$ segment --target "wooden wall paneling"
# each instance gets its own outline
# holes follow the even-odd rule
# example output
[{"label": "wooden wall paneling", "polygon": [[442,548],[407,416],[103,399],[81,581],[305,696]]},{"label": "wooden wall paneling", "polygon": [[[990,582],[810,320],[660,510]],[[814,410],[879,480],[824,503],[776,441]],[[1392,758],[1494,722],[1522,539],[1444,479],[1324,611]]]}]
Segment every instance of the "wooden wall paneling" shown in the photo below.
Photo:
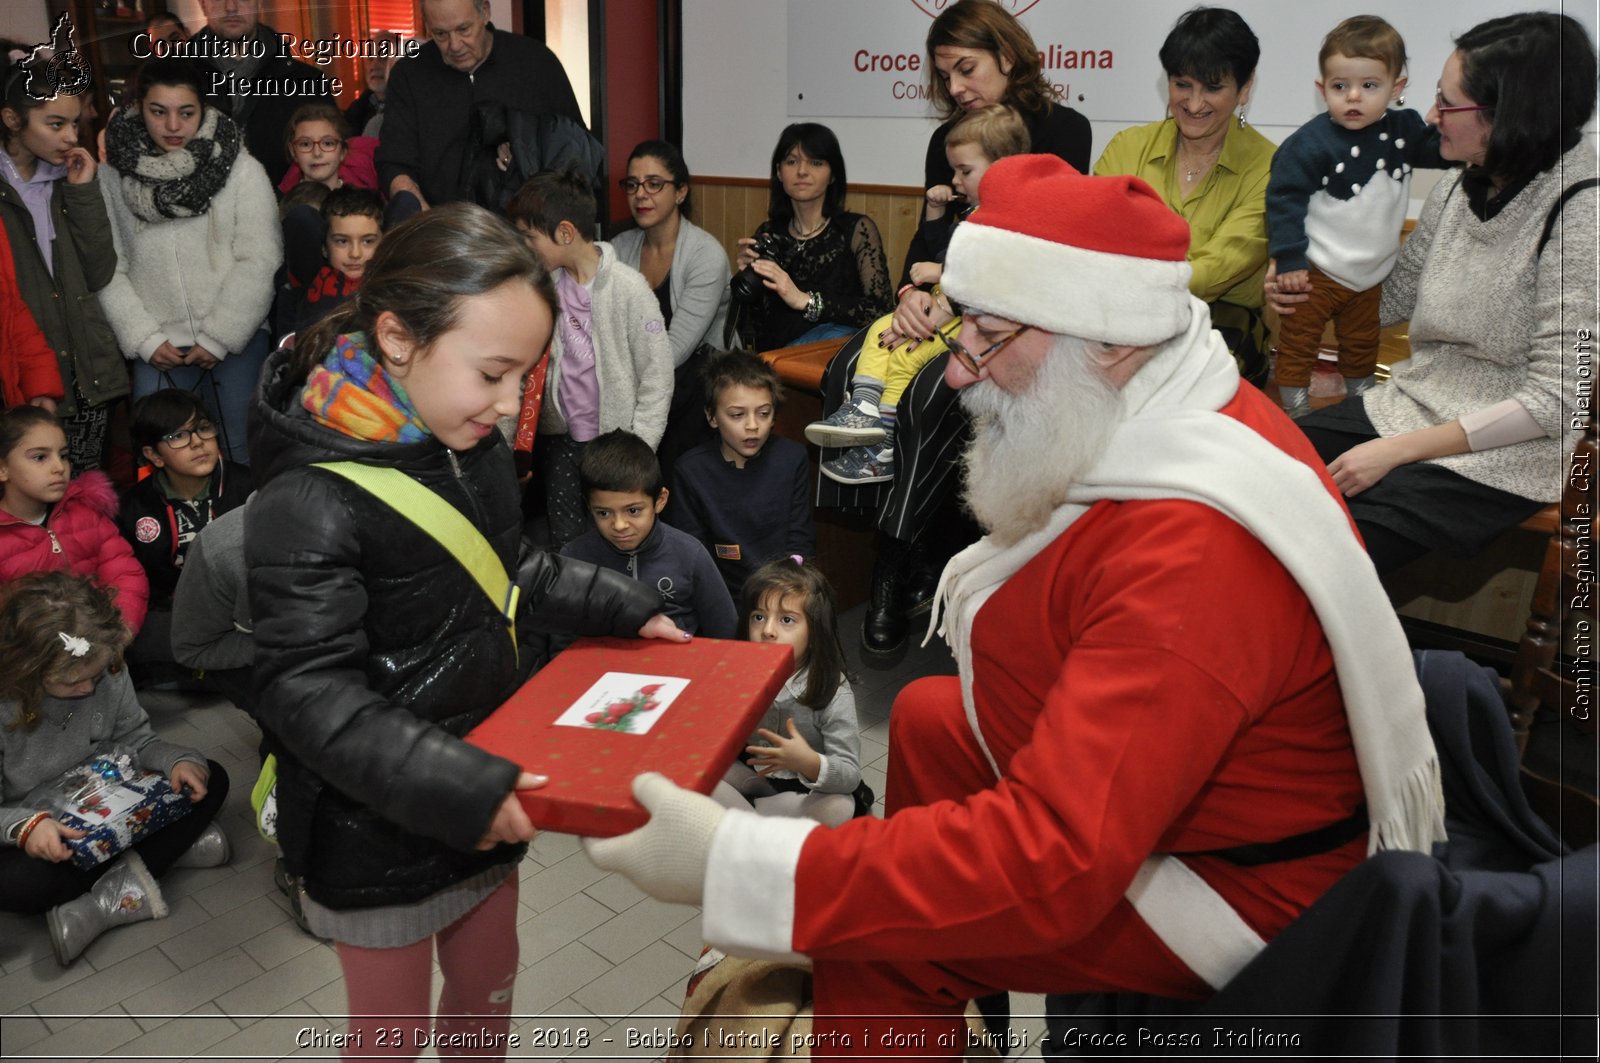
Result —
[{"label": "wooden wall paneling", "polygon": [[[743,178],[697,177],[694,184],[695,222],[718,239],[732,260],[738,249],[737,239],[751,235],[767,215],[768,187],[764,181]],[[919,221],[922,204],[922,189],[891,186],[866,186],[849,190],[846,200],[846,208],[871,216],[879,229],[889,263],[891,283],[897,283],[902,271],[905,253]]]},{"label": "wooden wall paneling", "polygon": [[[723,186],[696,181],[694,188],[694,221],[717,239],[728,250],[725,234],[729,227],[727,222],[728,200],[728,189]],[[730,263],[733,256],[729,253]]]},{"label": "wooden wall paneling", "polygon": [[767,190],[763,187],[746,187],[740,188],[737,198],[738,210],[736,216],[730,219],[736,228],[730,234],[730,240],[736,247],[738,238],[751,236],[766,218]]}]

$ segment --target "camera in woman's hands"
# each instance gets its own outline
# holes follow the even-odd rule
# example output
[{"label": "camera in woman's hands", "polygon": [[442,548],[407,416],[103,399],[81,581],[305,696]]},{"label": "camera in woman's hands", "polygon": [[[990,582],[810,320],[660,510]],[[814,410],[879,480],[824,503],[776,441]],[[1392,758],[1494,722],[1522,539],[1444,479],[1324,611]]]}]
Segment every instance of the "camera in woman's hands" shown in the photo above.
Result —
[{"label": "camera in woman's hands", "polygon": [[[789,255],[793,247],[793,240],[779,233],[768,231],[757,234],[752,249],[758,259],[763,258],[771,260],[786,270]],[[755,304],[767,293],[761,276],[755,271],[752,263],[741,270],[734,276],[730,284],[730,290],[733,300],[742,304]]]}]

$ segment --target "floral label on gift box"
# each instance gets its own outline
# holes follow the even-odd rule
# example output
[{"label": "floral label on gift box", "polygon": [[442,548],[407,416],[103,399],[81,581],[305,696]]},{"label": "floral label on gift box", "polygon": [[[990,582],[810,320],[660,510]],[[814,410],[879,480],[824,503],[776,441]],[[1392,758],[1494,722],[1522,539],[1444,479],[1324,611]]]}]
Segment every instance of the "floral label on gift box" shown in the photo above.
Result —
[{"label": "floral label on gift box", "polygon": [[670,705],[688,686],[689,680],[683,678],[608,671],[597,681],[555,721],[556,725],[634,734],[646,734],[662,717]]}]

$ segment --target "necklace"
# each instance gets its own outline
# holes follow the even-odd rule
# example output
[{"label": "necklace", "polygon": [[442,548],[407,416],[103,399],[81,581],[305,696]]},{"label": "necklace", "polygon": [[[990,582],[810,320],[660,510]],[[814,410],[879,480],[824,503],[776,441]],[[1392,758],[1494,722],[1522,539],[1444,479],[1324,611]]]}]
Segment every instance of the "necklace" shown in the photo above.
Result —
[{"label": "necklace", "polygon": [[1209,170],[1219,158],[1222,145],[1218,144],[1216,148],[1209,150],[1196,164],[1184,160],[1181,146],[1179,150],[1179,164],[1184,167],[1183,180],[1187,183],[1192,183],[1201,175]]},{"label": "necklace", "polygon": [[829,225],[832,218],[825,216],[817,226],[808,232],[800,230],[797,226],[797,220],[792,217],[789,228],[792,236],[799,240],[808,240],[818,235]]}]

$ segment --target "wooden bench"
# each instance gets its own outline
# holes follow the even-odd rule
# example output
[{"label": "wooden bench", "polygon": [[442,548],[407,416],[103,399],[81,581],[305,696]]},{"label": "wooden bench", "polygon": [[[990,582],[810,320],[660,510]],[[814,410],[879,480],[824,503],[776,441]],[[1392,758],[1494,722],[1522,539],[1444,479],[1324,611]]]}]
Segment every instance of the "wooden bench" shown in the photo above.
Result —
[{"label": "wooden bench", "polygon": [[[1480,554],[1467,560],[1429,554],[1395,573],[1385,581],[1409,640],[1414,647],[1458,650],[1504,670],[1511,665],[1534,592],[1545,544],[1560,526],[1560,507],[1551,504],[1500,536]],[[1394,363],[1410,358],[1409,321],[1382,329],[1377,380],[1387,383]],[[1331,341],[1331,329],[1324,342]]]},{"label": "wooden bench", "polygon": [[1472,558],[1458,559],[1432,553],[1391,574],[1386,583],[1410,643],[1415,648],[1458,650],[1504,672],[1515,660],[1518,640],[1533,598],[1544,548],[1559,525],[1559,507],[1549,506],[1497,537],[1487,548]]},{"label": "wooden bench", "polygon": [[[819,459],[818,449],[805,443],[804,428],[822,417],[822,385],[828,363],[846,340],[839,338],[763,352],[761,357],[777,371],[787,393],[775,419],[774,432],[807,445],[811,471],[812,495],[815,499]],[[853,607],[870,597],[874,528],[870,516],[820,508],[814,511],[817,540],[817,563],[833,584],[840,612]]]},{"label": "wooden bench", "polygon": [[1577,445],[1565,481],[1561,507],[1549,507],[1528,523],[1554,512],[1555,519],[1524,632],[1510,676],[1508,702],[1522,762],[1523,783],[1530,800],[1575,849],[1592,843],[1600,836],[1600,803],[1597,799],[1596,744],[1600,738],[1593,692],[1596,665],[1593,641],[1595,568],[1592,549],[1594,483],[1600,451],[1592,415]]}]

